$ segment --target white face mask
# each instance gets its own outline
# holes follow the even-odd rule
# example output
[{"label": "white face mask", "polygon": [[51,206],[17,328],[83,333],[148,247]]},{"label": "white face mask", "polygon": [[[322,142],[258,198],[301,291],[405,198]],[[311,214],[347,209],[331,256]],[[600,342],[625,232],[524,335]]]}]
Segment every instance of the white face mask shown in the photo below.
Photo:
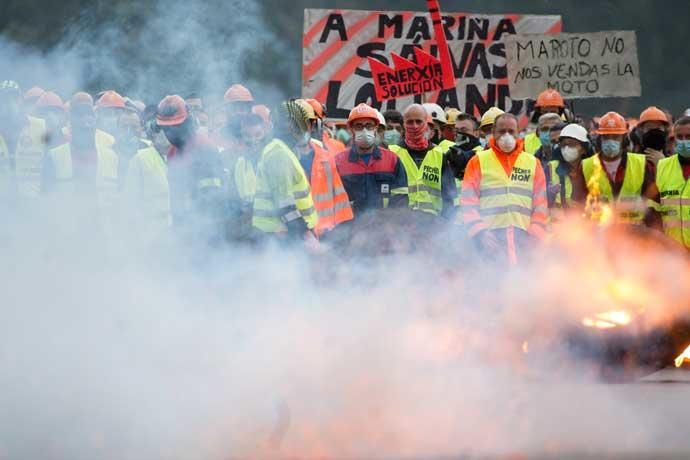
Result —
[{"label": "white face mask", "polygon": [[579,159],[580,156],[579,151],[576,147],[570,146],[563,146],[561,150],[562,155],[566,162],[572,163]]},{"label": "white face mask", "polygon": [[508,133],[504,133],[497,141],[498,146],[503,152],[508,153],[512,152],[516,146],[516,140],[514,136]]},{"label": "white face mask", "polygon": [[355,142],[358,148],[365,149],[369,149],[374,145],[376,138],[376,130],[361,129],[363,130],[355,132]]}]

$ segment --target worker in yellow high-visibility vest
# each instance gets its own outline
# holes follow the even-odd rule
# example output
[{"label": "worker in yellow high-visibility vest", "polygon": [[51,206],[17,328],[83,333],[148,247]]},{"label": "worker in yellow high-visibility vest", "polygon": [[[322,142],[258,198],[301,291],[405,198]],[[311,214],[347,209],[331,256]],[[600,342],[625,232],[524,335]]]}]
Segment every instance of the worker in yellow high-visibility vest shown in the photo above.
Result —
[{"label": "worker in yellow high-visibility vest", "polygon": [[673,128],[676,137],[675,142],[675,154],[658,162],[653,199],[660,204],[659,209],[662,218],[664,233],[686,249],[690,249],[690,117],[685,116],[677,120]]}]

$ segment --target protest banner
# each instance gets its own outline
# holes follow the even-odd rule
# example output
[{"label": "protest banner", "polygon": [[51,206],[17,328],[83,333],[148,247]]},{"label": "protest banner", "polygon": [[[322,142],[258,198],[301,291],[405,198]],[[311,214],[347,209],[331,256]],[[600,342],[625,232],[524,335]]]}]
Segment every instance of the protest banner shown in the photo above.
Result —
[{"label": "protest banner", "polygon": [[439,60],[419,48],[414,48],[415,61],[405,59],[395,53],[391,53],[391,57],[394,63],[394,68],[385,65],[372,57],[368,58],[376,93],[376,99],[382,101],[407,96],[423,94],[432,91],[455,88],[455,79],[450,54],[443,27],[440,12],[440,5],[438,0],[427,0],[428,9],[432,20],[435,41],[438,49]]},{"label": "protest banner", "polygon": [[[421,102],[423,96],[407,96],[382,102],[377,98],[368,57],[372,58],[387,66],[393,64],[391,52],[409,60],[416,59],[415,48],[420,48],[434,57],[439,58],[438,47],[433,39],[433,25],[428,12],[386,12],[350,10],[306,9],[305,14],[303,44],[303,73],[302,96],[315,98],[327,104],[329,118],[345,119],[352,107],[364,101],[381,110],[401,108],[413,102]],[[435,102],[444,107],[449,106],[457,107],[478,115],[494,105],[518,114],[524,111],[524,101],[511,99],[508,83],[504,40],[510,35],[528,33],[559,33],[562,25],[561,16],[521,15],[489,15],[443,12],[442,25],[448,44],[454,76],[457,80],[455,88],[447,90],[436,90],[426,93],[426,102]]]},{"label": "protest banner", "polygon": [[526,98],[531,97],[547,88],[554,88],[567,98],[614,97],[640,96],[641,92],[639,68],[636,44],[636,35],[634,31],[604,31],[595,33],[573,34],[541,35],[530,34],[509,36],[506,40],[506,48],[510,86],[510,94],[515,98]]}]

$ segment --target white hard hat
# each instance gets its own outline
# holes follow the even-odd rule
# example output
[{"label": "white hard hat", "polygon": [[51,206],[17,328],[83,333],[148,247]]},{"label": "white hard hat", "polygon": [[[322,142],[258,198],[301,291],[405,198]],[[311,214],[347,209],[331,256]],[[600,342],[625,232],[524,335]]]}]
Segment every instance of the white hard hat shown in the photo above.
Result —
[{"label": "white hard hat", "polygon": [[384,116],[380,111],[375,109],[376,111],[380,127],[381,126],[386,126],[386,121]]},{"label": "white hard hat", "polygon": [[443,124],[447,123],[446,115],[444,111],[438,104],[432,103],[424,103],[423,106],[427,113],[427,114],[431,116],[432,120]]},{"label": "white hard hat", "polygon": [[690,116],[690,108],[689,108],[685,110],[683,114],[685,116]]},{"label": "white hard hat", "polygon": [[587,135],[587,130],[580,125],[575,123],[571,123],[566,126],[562,129],[560,134],[560,138],[569,137],[585,143],[589,142]]}]

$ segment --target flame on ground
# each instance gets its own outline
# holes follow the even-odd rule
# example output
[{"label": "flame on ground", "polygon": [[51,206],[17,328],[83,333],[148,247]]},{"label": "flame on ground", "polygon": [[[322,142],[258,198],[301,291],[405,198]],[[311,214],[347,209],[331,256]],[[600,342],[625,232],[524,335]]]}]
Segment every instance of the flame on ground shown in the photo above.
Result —
[{"label": "flame on ground", "polygon": [[624,310],[618,310],[616,311],[612,311],[596,314],[591,317],[587,317],[583,318],[582,323],[584,326],[602,329],[608,329],[620,326],[628,325],[632,320],[632,315],[628,312]]},{"label": "flame on ground", "polygon": [[597,157],[593,162],[593,169],[592,174],[587,184],[589,192],[587,198],[585,209],[585,216],[594,222],[602,226],[606,226],[612,223],[613,214],[610,206],[601,203],[601,192],[599,184],[603,169],[601,163]]},{"label": "flame on ground", "polygon": [[679,368],[685,363],[690,361],[690,346],[688,346],[675,360],[675,365],[678,369]]}]

